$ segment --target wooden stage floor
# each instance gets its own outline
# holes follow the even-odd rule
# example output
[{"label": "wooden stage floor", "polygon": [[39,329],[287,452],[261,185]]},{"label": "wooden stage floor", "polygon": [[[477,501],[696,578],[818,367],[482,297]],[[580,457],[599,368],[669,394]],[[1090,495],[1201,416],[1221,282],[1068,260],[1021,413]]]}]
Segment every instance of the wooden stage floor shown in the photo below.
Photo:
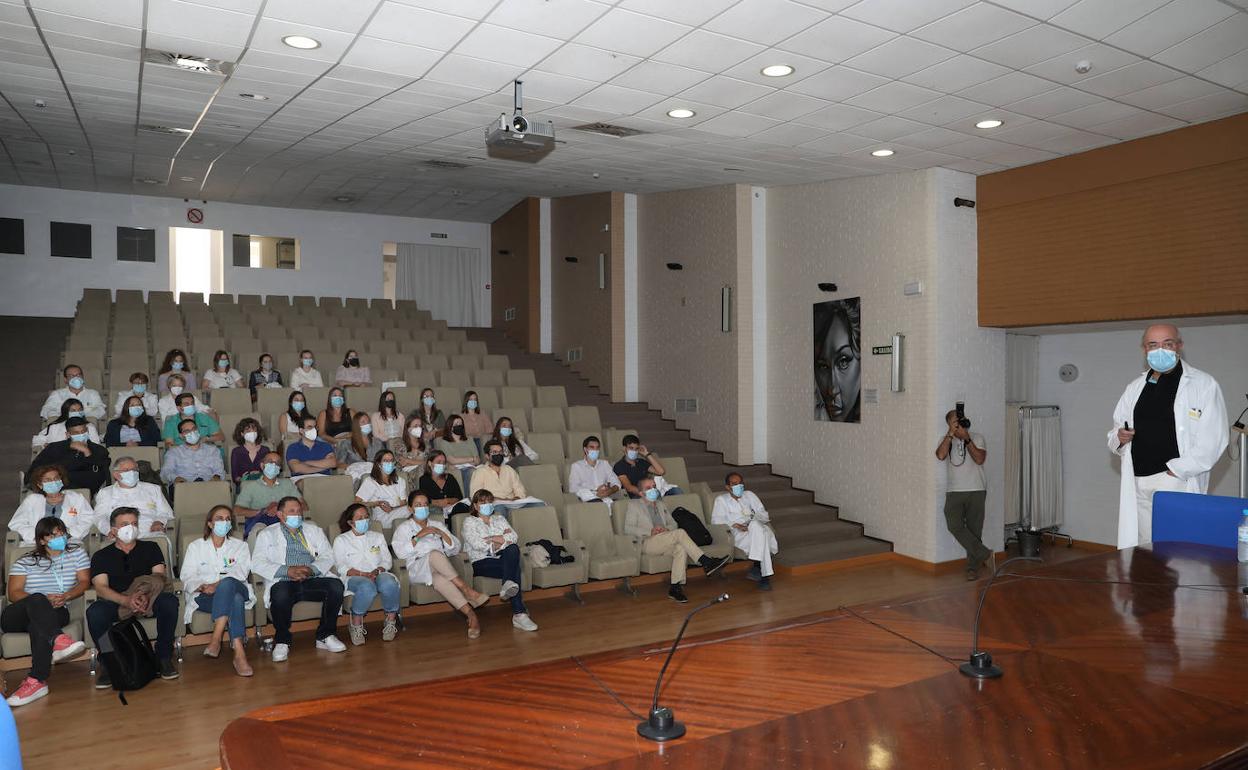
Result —
[{"label": "wooden stage floor", "polygon": [[690,729],[686,738],[661,746],[637,737],[635,713],[644,714],[667,646],[660,644],[256,710],[230,723],[221,738],[221,765],[228,770],[345,768],[814,768],[1171,768],[1248,767],[1248,598],[1240,593],[1233,551],[1180,544],[1099,554],[998,579],[985,604],[981,643],[1005,670],[1004,678],[982,682],[965,678],[955,668],[966,658],[979,583],[894,603],[865,605],[687,639],[673,662],[661,698]]}]

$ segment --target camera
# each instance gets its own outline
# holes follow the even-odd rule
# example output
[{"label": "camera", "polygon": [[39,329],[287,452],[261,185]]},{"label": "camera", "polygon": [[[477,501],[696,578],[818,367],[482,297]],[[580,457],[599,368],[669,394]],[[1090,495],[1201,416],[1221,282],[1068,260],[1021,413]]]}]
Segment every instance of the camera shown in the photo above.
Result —
[{"label": "camera", "polygon": [[963,402],[956,402],[955,406],[956,420],[958,425],[965,429],[969,429],[971,425],[971,421],[965,417],[965,408]]}]

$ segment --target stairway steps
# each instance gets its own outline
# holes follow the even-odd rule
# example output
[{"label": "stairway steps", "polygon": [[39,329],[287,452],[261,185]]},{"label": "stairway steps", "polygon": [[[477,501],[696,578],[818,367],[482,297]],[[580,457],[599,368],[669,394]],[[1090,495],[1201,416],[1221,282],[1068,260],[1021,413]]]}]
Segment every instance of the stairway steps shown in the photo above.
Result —
[{"label": "stairway steps", "polygon": [[823,542],[861,537],[863,533],[860,525],[834,519],[818,522],[805,523],[794,525],[787,523],[782,515],[772,515],[772,524],[779,540],[789,543]]},{"label": "stairway steps", "polygon": [[776,564],[788,567],[796,567],[889,552],[893,549],[887,542],[864,537],[854,539],[840,540],[823,543],[802,544],[789,547],[783,547],[775,560]]}]

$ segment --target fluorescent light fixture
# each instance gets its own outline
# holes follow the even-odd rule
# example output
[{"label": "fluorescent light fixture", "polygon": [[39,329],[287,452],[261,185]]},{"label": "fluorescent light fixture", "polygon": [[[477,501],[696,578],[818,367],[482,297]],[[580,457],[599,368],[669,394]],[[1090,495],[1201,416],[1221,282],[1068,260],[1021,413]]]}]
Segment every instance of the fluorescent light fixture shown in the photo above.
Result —
[{"label": "fluorescent light fixture", "polygon": [[998,119],[987,119],[978,121],[975,125],[979,129],[990,129],[999,127],[1003,125],[1003,121]]},{"label": "fluorescent light fixture", "polygon": [[293,48],[305,50],[315,49],[320,47],[320,42],[313,38],[301,35],[289,35],[282,37],[282,42],[286,45]]},{"label": "fluorescent light fixture", "polygon": [[668,111],[667,114],[670,117],[680,119],[684,119],[692,117],[697,113],[689,108],[675,108]]},{"label": "fluorescent light fixture", "polygon": [[191,182],[195,181],[195,178],[190,176],[183,176],[179,177],[180,181],[185,182]]},{"label": "fluorescent light fixture", "polygon": [[239,96],[243,98],[248,99],[260,101],[268,100],[270,98],[262,94],[249,93],[240,93]]},{"label": "fluorescent light fixture", "polygon": [[895,153],[893,150],[884,148],[886,149],[878,149],[871,152],[873,156],[882,158],[891,156]]},{"label": "fluorescent light fixture", "polygon": [[354,199],[348,195],[339,195],[334,197],[334,201],[343,203],[350,202]]},{"label": "fluorescent light fixture", "polygon": [[767,66],[761,69],[761,74],[768,77],[784,77],[793,74],[795,68],[790,65],[784,64],[776,64]]}]

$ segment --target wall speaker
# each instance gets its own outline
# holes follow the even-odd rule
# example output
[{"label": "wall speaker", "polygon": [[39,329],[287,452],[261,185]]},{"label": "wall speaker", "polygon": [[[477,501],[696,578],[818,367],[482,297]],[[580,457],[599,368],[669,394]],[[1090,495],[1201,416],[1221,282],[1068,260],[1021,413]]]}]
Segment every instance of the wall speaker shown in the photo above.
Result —
[{"label": "wall speaker", "polygon": [[676,262],[667,262],[666,267],[670,270],[683,270],[683,264]]},{"label": "wall speaker", "polygon": [[837,284],[829,282],[821,282],[817,284],[817,285],[820,290],[826,292],[836,292],[838,288]]},{"label": "wall speaker", "polygon": [[576,263],[580,260],[577,257],[573,256],[569,256],[564,258],[566,262],[571,263]]}]

